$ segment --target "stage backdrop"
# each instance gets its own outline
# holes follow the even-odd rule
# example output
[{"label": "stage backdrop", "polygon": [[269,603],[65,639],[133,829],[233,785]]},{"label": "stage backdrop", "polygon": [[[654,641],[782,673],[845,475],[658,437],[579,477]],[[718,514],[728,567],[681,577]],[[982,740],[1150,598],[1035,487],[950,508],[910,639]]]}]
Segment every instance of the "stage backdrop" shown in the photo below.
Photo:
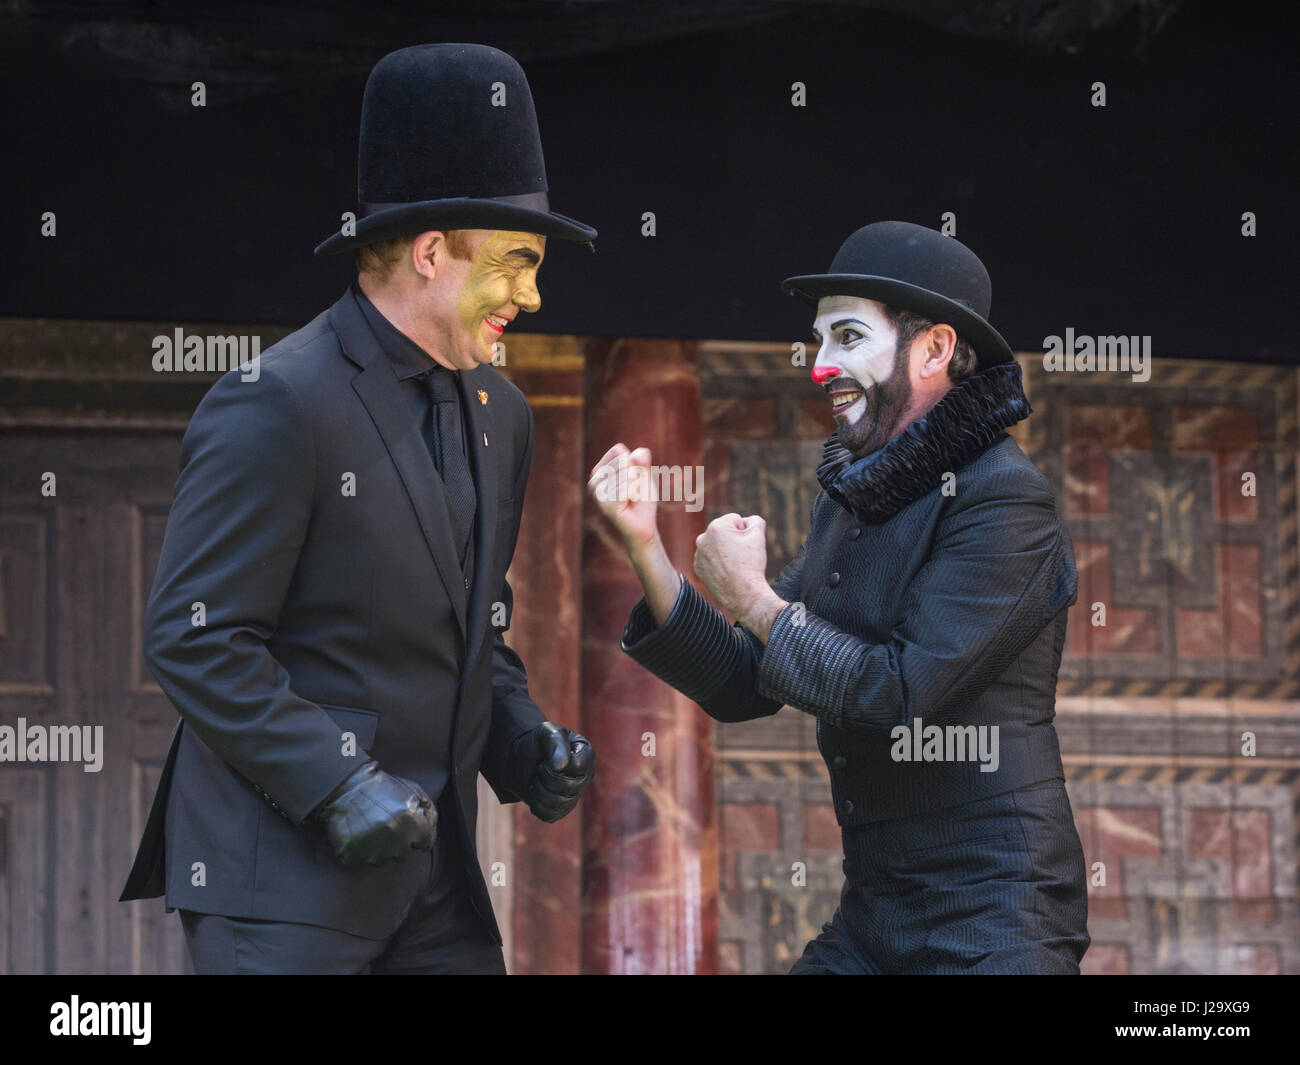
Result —
[{"label": "stage backdrop", "polygon": [[[511,573],[517,607],[509,638],[527,662],[533,692],[550,717],[583,729],[598,745],[598,779],[576,815],[553,827],[487,800],[479,838],[514,972],[783,972],[835,907],[841,879],[839,838],[810,717],[789,709],[763,722],[718,726],[617,652],[617,638],[638,591],[582,488],[590,465],[616,438],[652,447],[657,463],[703,470],[703,498],[664,505],[664,527],[676,562],[689,573],[693,538],[712,517],[733,510],[767,516],[771,575],[793,555],[805,530],[821,443],[831,428],[824,401],[784,344],[514,336],[501,369],[526,392],[536,415],[536,444],[519,550]],[[1035,412],[1016,437],[1053,481],[1073,534],[1081,581],[1059,687],[1058,720],[1072,800],[1091,872],[1089,972],[1300,972],[1296,886],[1300,743],[1300,581],[1297,562],[1296,370],[1161,357],[1146,382],[1111,373],[1044,373],[1042,355],[1020,355]],[[103,724],[107,754],[99,774],[73,766],[0,765],[0,972],[182,972],[187,967],[178,921],[159,902],[116,903],[175,718],[140,654],[140,625],[169,505],[181,432],[213,375],[154,373],[151,341],[180,324],[11,319],[0,321],[0,722]],[[185,333],[258,336],[264,351],[285,327],[184,322]],[[41,495],[44,473],[58,474],[57,496]]]}]

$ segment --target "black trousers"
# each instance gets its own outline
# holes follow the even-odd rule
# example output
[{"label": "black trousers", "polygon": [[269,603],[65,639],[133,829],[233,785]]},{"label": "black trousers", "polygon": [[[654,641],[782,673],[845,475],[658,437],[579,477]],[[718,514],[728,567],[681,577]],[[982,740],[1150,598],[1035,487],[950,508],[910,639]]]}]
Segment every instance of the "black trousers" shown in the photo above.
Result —
[{"label": "black trousers", "polygon": [[506,974],[502,948],[491,939],[472,905],[451,816],[439,802],[440,823],[449,827],[438,835],[427,884],[414,901],[396,932],[386,940],[373,940],[336,930],[312,925],[232,917],[181,910],[181,921],[197,974]]},{"label": "black trousers", "polygon": [[792,968],[791,974],[932,974],[955,973],[1076,974],[1088,944],[1085,860],[1063,782],[1056,779],[932,813],[843,829],[845,881],[838,910]]}]

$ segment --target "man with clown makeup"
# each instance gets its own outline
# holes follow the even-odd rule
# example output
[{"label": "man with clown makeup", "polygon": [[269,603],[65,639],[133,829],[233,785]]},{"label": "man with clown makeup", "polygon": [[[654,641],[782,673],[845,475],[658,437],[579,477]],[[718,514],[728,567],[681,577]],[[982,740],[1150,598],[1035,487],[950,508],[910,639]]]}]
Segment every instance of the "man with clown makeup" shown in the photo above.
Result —
[{"label": "man with clown makeup", "polygon": [[1048,481],[1005,431],[1031,413],[1011,349],[988,321],[991,285],[981,260],[954,238],[905,222],[880,222],[858,229],[841,245],[828,273],[789,278],[783,290],[815,307],[813,381],[824,389],[836,424],[816,473],[821,489],[812,505],[810,529],[796,557],[768,584],[764,518],[729,514],[714,520],[697,540],[694,573],[735,623],[711,605],[668,559],[657,531],[649,449],[615,444],[592,471],[589,488],[621,535],[646,595],[633,609],[622,640],[623,651],[723,722],[771,716],[787,705],[815,717],[845,851],[841,905],[791,970],[795,973],[1076,973],[1089,943],[1084,859],[1066,790],[1053,717],[1057,672],[1077,583],[1072,546]]}]

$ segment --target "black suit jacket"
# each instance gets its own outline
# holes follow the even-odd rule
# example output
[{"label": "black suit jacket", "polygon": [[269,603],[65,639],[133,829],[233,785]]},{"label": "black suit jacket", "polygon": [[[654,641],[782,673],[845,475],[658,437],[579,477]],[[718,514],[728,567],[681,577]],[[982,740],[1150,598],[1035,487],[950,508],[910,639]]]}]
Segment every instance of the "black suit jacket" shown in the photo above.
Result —
[{"label": "black suit jacket", "polygon": [[196,409],[182,444],[179,476],[143,629],[148,664],[181,716],[123,900],[166,895],[167,906],[242,917],[312,923],[374,938],[390,935],[430,872],[430,854],[379,867],[344,868],[332,855],[320,825],[304,819],[369,754],[388,772],[416,781],[435,799],[449,787],[456,817],[440,822],[440,835],[458,832],[474,905],[495,938],[501,940],[475,853],[476,781],[480,770],[504,803],[519,800],[505,780],[505,755],[510,742],[545,719],[528,692],[524,666],[501,638],[513,604],[506,574],[514,550],[531,459],[532,414],[521,392],[489,366],[459,373],[479,505],[472,593],[468,593],[453,545],[445,496],[429,451],[400,394],[393,371],[350,290],[333,307],[262,354],[256,382],[233,370],[220,378]]},{"label": "black suit jacket", "polygon": [[[813,503],[809,536],[772,586],[790,604],[779,613],[766,645],[740,624],[733,626],[686,581],[672,615],[657,629],[643,598],[633,610],[621,644],[627,653],[719,720],[732,722],[772,715],[788,704],[818,717],[818,745],[828,767],[838,822],[843,826],[896,818],[955,805],[1064,775],[1053,720],[1057,673],[1065,639],[1068,608],[1076,599],[1077,577],[1072,545],[1049,482],[1008,435],[957,469],[954,496],[937,486],[880,524],[865,524],[822,491]],[[998,728],[998,768],[984,772],[977,757],[915,762],[897,760],[891,730],[919,718],[925,726],[961,728],[962,753],[970,755],[976,727]]]}]

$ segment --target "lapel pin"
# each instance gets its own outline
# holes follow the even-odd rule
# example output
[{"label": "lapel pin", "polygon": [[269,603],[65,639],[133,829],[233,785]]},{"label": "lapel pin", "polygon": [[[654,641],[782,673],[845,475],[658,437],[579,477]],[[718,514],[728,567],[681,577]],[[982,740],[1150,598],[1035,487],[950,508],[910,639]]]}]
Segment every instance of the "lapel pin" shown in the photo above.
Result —
[{"label": "lapel pin", "polygon": [[488,395],[486,391],[480,389],[477,392],[478,399],[482,405],[486,406],[488,399]]}]

